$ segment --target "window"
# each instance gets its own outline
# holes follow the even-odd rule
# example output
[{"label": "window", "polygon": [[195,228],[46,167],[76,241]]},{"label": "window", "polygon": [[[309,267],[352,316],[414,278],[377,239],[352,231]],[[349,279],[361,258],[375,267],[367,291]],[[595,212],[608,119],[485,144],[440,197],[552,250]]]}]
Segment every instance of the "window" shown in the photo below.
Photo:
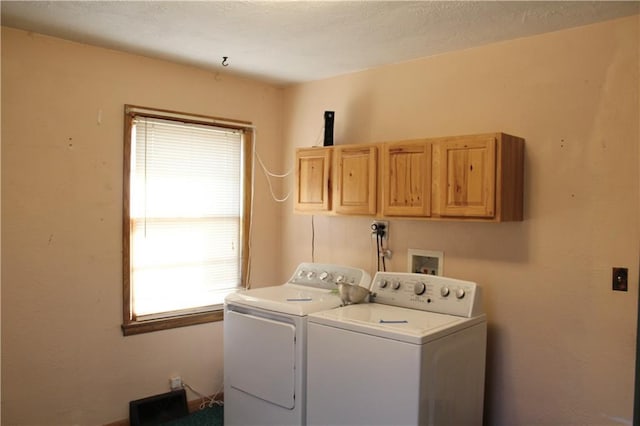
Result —
[{"label": "window", "polygon": [[225,296],[245,285],[248,265],[249,222],[251,203],[251,177],[252,127],[249,123],[126,105],[125,110],[123,234],[123,333],[127,335],[220,320]]}]

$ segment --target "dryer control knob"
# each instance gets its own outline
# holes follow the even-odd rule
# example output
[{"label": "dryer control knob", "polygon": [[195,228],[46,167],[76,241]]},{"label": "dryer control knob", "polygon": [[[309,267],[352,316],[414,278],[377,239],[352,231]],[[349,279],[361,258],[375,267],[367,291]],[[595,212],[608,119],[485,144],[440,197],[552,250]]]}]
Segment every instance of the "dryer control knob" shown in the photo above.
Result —
[{"label": "dryer control knob", "polygon": [[319,275],[319,278],[324,281],[325,281],[329,278],[329,274],[325,271],[323,272]]},{"label": "dryer control knob", "polygon": [[341,283],[345,281],[345,277],[342,275],[338,275],[336,279],[336,283]]},{"label": "dryer control knob", "polygon": [[395,290],[398,290],[399,289],[401,285],[400,281],[394,281],[392,284],[392,288]]},{"label": "dryer control knob", "polygon": [[379,283],[379,288],[386,288],[388,284],[389,283],[385,280],[381,280]]},{"label": "dryer control knob", "polygon": [[414,284],[414,292],[416,295],[420,295],[424,294],[426,290],[426,286],[424,283],[420,282]]},{"label": "dryer control knob", "polygon": [[445,287],[442,287],[440,292],[442,297],[447,297],[450,293],[450,292],[449,288]]},{"label": "dryer control knob", "polygon": [[308,272],[306,276],[308,280],[309,279],[312,279],[315,275],[316,274],[312,271],[311,271],[309,272]]},{"label": "dryer control knob", "polygon": [[456,290],[456,297],[459,299],[461,299],[465,297],[465,290],[463,289],[460,289]]}]

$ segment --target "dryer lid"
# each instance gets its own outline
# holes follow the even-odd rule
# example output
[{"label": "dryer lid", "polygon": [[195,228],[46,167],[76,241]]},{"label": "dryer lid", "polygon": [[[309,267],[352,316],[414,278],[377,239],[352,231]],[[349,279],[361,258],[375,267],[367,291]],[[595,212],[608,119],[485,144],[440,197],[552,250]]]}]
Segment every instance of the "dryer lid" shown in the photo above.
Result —
[{"label": "dryer lid", "polygon": [[225,300],[226,304],[247,306],[248,307],[255,307],[279,313],[300,316],[306,316],[311,313],[335,308],[341,306],[341,300],[337,293],[331,290],[315,288],[288,283],[281,285],[240,291],[228,295]]}]

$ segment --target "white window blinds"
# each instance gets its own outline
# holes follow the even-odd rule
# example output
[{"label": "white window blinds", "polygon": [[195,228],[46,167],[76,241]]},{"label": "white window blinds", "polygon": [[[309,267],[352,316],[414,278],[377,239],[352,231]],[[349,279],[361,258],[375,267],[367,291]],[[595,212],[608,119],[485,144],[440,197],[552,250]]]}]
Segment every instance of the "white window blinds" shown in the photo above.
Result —
[{"label": "white window blinds", "polygon": [[132,135],[130,189],[132,312],[134,320],[152,319],[219,308],[227,294],[241,286],[243,186],[242,177],[242,132],[210,126],[136,116],[133,123]]}]

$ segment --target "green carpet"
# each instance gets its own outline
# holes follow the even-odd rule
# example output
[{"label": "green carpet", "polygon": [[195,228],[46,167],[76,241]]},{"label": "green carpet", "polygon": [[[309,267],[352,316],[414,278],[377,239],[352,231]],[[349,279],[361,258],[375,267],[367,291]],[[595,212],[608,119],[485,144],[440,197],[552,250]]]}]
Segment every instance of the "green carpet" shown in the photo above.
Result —
[{"label": "green carpet", "polygon": [[223,426],[223,406],[214,406],[212,407],[203,409],[192,413],[185,417],[163,424],[163,426]]}]

